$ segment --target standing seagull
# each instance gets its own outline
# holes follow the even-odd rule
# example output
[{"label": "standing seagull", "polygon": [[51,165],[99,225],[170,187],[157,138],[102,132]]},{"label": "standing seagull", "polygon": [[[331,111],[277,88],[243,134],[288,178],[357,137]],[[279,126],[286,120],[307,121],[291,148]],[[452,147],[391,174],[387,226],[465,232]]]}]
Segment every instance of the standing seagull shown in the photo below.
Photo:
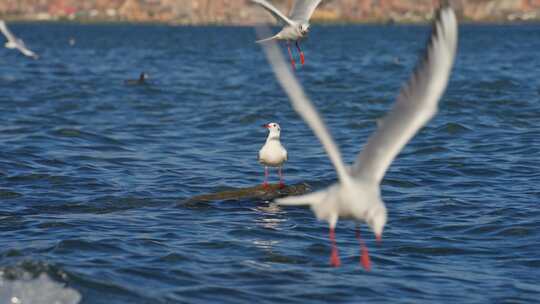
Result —
[{"label": "standing seagull", "polygon": [[[289,197],[276,200],[279,205],[310,205],[318,219],[327,221],[329,225],[329,236],[332,244],[331,265],[339,266],[340,262],[336,246],[334,230],[339,217],[366,222],[375,234],[376,238],[380,241],[387,218],[387,210],[381,198],[380,184],[389,166],[408,141],[436,114],[439,101],[447,85],[456,52],[458,29],[455,15],[451,7],[445,5],[438,10],[434,21],[431,35],[425,52],[407,83],[403,87],[393,107],[379,125],[377,130],[371,135],[351,169],[347,168],[343,162],[340,153],[321,118],[296,79],[287,67],[277,47],[273,44],[265,48],[267,55],[279,82],[288,95],[293,107],[312,129],[324,147],[337,172],[339,181],[326,189],[305,195]],[[361,250],[361,261],[366,270],[371,269],[367,249],[358,234]]]},{"label": "standing seagull", "polygon": [[296,0],[294,6],[291,11],[289,19],[275,7],[266,0],[250,0],[260,5],[273,15],[277,20],[284,24],[283,29],[275,35],[271,37],[257,41],[257,43],[265,42],[273,40],[285,40],[287,44],[288,52],[293,70],[296,66],[291,49],[291,41],[294,41],[297,49],[300,55],[301,64],[304,65],[305,61],[304,54],[299,45],[300,40],[306,38],[309,32],[310,25],[309,20],[321,0]]},{"label": "standing seagull", "polygon": [[285,185],[283,181],[282,170],[282,166],[285,161],[287,161],[287,151],[282,145],[280,141],[280,128],[279,124],[275,123],[270,123],[262,126],[268,129],[269,133],[265,143],[259,152],[258,157],[259,162],[265,167],[265,177],[263,185],[265,188],[268,187],[268,167],[278,167],[279,176],[280,180],[279,184],[282,189]]},{"label": "standing seagull", "polygon": [[32,57],[34,59],[38,59],[38,55],[36,54],[32,51],[27,48],[23,40],[16,37],[10,32],[5,23],[3,20],[0,20],[0,30],[6,38],[7,42],[5,43],[5,47],[11,49],[17,49],[23,54],[28,57]]}]

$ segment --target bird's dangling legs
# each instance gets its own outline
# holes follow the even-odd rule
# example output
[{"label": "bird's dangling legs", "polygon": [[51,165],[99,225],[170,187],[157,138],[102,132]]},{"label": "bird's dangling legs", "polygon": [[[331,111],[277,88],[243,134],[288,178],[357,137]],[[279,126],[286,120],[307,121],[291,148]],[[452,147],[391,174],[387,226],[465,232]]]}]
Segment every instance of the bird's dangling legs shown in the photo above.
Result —
[{"label": "bird's dangling legs", "polygon": [[341,263],[340,260],[336,244],[335,236],[335,232],[334,228],[330,227],[329,230],[329,236],[331,243],[332,248],[330,262],[333,267],[339,267]]},{"label": "bird's dangling legs", "polygon": [[285,188],[285,184],[283,179],[282,168],[283,167],[279,167],[278,169],[279,179],[279,187],[280,189]]},{"label": "bird's dangling legs", "polygon": [[290,57],[291,63],[293,70],[297,69],[296,68],[295,61],[292,54],[290,43],[290,41],[287,41],[287,46],[289,57]]},{"label": "bird's dangling legs", "polygon": [[360,234],[360,229],[357,224],[356,231],[356,236],[359,242],[360,246],[361,253],[360,262],[364,268],[368,271],[370,271],[371,267],[370,259],[367,247],[363,241]]},{"label": "bird's dangling legs", "polygon": [[305,59],[303,51],[301,49],[298,41],[296,41],[296,47],[300,55],[301,64],[304,65],[305,61]]},{"label": "bird's dangling legs", "polygon": [[269,187],[268,180],[268,168],[266,165],[264,168],[265,176],[263,184],[263,188],[265,188],[265,189]]}]

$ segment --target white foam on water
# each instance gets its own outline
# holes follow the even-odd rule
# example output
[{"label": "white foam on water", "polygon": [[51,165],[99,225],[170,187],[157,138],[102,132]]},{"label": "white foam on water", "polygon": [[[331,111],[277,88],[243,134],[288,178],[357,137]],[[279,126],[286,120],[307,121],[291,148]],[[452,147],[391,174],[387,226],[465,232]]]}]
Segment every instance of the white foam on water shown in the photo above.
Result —
[{"label": "white foam on water", "polygon": [[0,303],[11,304],[76,304],[80,302],[81,298],[80,293],[73,289],[64,287],[64,285],[53,280],[46,274],[42,273],[38,278],[24,278],[17,280],[6,280],[0,276]]}]

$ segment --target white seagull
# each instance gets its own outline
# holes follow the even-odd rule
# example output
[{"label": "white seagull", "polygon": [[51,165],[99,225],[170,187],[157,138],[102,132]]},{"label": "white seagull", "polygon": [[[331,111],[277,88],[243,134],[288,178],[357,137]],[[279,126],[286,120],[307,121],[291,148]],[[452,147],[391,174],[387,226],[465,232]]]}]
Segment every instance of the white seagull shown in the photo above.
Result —
[{"label": "white seagull", "polygon": [[[332,245],[331,264],[339,267],[340,262],[335,242],[335,227],[339,217],[366,222],[375,234],[376,238],[380,241],[387,218],[387,210],[381,198],[380,184],[389,166],[408,141],[436,114],[439,101],[447,85],[455,56],[458,37],[458,28],[455,15],[451,7],[445,5],[438,10],[433,25],[432,32],[425,51],[408,82],[403,86],[393,107],[379,124],[377,129],[370,137],[352,167],[348,168],[343,162],[339,151],[318,113],[298,82],[286,65],[282,56],[274,43],[264,48],[279,82],[288,95],[293,107],[312,129],[324,147],[337,173],[339,181],[326,189],[304,195],[288,197],[275,200],[280,205],[309,205],[318,219],[327,221],[329,225],[329,234]],[[359,239],[362,252],[361,262],[366,269],[370,269],[369,255],[363,242]]]},{"label": "white seagull", "polygon": [[5,47],[9,49],[17,49],[24,55],[28,57],[31,57],[35,59],[38,59],[38,55],[36,54],[32,51],[27,48],[23,40],[16,37],[12,34],[3,20],[0,20],[0,30],[6,38],[7,42],[5,43]]},{"label": "white seagull", "polygon": [[263,185],[265,188],[268,187],[268,167],[278,167],[279,176],[280,180],[279,185],[282,189],[285,185],[283,179],[282,170],[282,166],[287,159],[287,150],[283,146],[280,141],[280,131],[281,129],[278,123],[273,122],[262,126],[269,130],[269,133],[265,143],[258,153],[258,161],[264,166],[265,170],[265,177]]},{"label": "white seagull", "polygon": [[304,54],[299,45],[300,40],[306,38],[309,32],[310,25],[309,20],[321,0],[296,0],[294,5],[290,13],[290,17],[287,17],[274,6],[265,0],[250,0],[260,5],[270,13],[280,22],[284,24],[283,29],[275,35],[271,37],[257,41],[257,43],[265,42],[273,40],[286,40],[289,55],[293,69],[296,67],[295,61],[293,57],[290,44],[293,40],[300,55],[301,64],[304,65],[305,61]]}]

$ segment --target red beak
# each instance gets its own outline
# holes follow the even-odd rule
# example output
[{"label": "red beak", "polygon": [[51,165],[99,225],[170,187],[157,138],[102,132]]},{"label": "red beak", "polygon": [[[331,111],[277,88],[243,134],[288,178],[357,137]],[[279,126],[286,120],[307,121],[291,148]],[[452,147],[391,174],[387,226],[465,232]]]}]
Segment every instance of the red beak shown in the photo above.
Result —
[{"label": "red beak", "polygon": [[267,128],[267,129],[271,127],[270,126],[269,124],[266,124],[262,125],[262,127]]},{"label": "red beak", "polygon": [[376,238],[377,242],[381,242],[382,240],[382,236],[380,235],[376,235]]}]

